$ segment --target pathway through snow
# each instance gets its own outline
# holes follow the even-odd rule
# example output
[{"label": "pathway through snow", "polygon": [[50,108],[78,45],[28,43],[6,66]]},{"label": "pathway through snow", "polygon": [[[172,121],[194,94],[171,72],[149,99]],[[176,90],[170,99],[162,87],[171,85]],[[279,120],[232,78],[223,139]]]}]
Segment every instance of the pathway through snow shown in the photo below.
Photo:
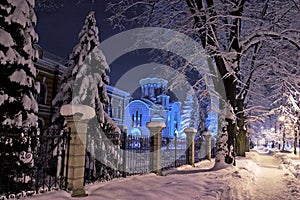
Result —
[{"label": "pathway through snow", "polygon": [[[279,159],[274,157],[272,152],[261,153],[257,154],[257,153],[252,152],[248,154],[248,158],[251,158],[256,163],[257,167],[254,167],[253,170],[254,177],[253,184],[250,189],[249,195],[249,199],[280,200],[284,199],[287,200],[300,200],[299,187],[299,182],[288,170],[284,168]],[[243,165],[243,161],[241,164]]]}]

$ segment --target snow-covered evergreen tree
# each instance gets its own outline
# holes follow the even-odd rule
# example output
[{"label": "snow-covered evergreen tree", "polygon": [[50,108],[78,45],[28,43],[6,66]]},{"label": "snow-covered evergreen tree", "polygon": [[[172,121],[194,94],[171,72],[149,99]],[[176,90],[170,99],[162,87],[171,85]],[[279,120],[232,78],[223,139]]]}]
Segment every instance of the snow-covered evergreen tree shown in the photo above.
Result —
[{"label": "snow-covered evergreen tree", "polygon": [[[53,101],[53,105],[60,108],[63,105],[71,103],[89,105],[95,109],[97,120],[93,119],[89,122],[88,129],[88,141],[87,147],[93,157],[99,158],[101,163],[97,166],[101,172],[102,170],[107,168],[103,164],[111,166],[113,162],[107,158],[118,160],[118,156],[111,144],[119,143],[120,131],[115,122],[111,120],[107,113],[104,111],[109,102],[105,85],[109,83],[109,79],[105,72],[110,69],[102,52],[98,47],[99,43],[98,29],[96,25],[96,21],[94,16],[94,12],[90,12],[86,18],[85,23],[79,35],[79,43],[74,48],[67,63],[67,68],[62,77],[60,89]],[[52,119],[52,126],[61,130],[64,126],[64,119],[57,110]],[[105,151],[106,159],[101,159],[104,151]],[[109,177],[109,175],[104,173],[104,176]],[[89,144],[93,142],[93,146]]]},{"label": "snow-covered evergreen tree", "polygon": [[35,98],[38,92],[39,87],[35,81],[36,75],[36,69],[33,63],[37,56],[37,52],[34,48],[34,45],[37,41],[38,37],[35,32],[34,27],[37,21],[34,11],[34,1],[30,0],[1,0],[0,5],[0,97],[0,132],[1,136],[0,145],[1,175],[1,181],[6,184],[0,186],[0,193],[7,188],[11,187],[20,190],[26,187],[11,177],[23,177],[32,174],[33,170],[31,163],[21,159],[22,155],[33,156],[29,153],[34,149],[36,144],[35,139],[37,131],[37,119],[38,105]]},{"label": "snow-covered evergreen tree", "polygon": [[182,116],[181,127],[182,131],[186,128],[190,127],[194,124],[193,115],[193,106],[194,102],[193,97],[191,94],[189,94],[184,102],[183,106],[182,107],[182,113],[181,118]]},{"label": "snow-covered evergreen tree", "polygon": [[[74,48],[72,52],[69,56],[69,59],[67,63],[67,69],[62,76],[60,90],[52,102],[54,106],[60,107],[63,105],[70,103],[84,104],[95,108],[98,121],[105,131],[109,131],[108,125],[106,123],[110,122],[112,131],[119,131],[117,127],[114,126],[114,122],[110,121],[107,115],[104,111],[104,107],[108,104],[109,100],[108,96],[107,96],[105,84],[110,83],[105,71],[109,71],[109,67],[101,50],[97,48],[99,44],[98,29],[96,25],[96,21],[94,16],[94,12],[90,12],[85,21],[85,23],[79,35],[79,43]],[[62,128],[63,124],[63,119],[58,110],[52,119],[53,124]]]}]

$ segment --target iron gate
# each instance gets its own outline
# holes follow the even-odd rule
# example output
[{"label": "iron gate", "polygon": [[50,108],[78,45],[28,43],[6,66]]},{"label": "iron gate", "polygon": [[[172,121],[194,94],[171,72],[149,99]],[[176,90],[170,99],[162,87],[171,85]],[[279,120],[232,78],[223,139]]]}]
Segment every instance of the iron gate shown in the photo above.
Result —
[{"label": "iron gate", "polygon": [[123,170],[127,175],[142,174],[147,173],[149,172],[150,154],[150,137],[148,136],[142,136],[138,135],[138,136],[127,135],[124,137],[123,135],[123,148],[124,152],[123,157],[125,158],[124,161],[124,170]]}]

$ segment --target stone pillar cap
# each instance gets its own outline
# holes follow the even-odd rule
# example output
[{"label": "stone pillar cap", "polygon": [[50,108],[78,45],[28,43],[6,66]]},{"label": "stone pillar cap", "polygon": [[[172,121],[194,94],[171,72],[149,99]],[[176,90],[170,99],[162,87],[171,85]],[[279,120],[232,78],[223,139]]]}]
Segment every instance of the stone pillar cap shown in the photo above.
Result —
[{"label": "stone pillar cap", "polygon": [[207,131],[203,133],[203,136],[211,136],[213,134],[211,132]]},{"label": "stone pillar cap", "polygon": [[165,128],[166,126],[167,125],[163,122],[159,121],[150,121],[152,122],[147,122],[146,126],[149,128],[153,128],[158,127]]},{"label": "stone pillar cap", "polygon": [[72,116],[78,113],[82,114],[81,120],[88,120],[94,117],[95,115],[95,110],[91,107],[86,105],[76,104],[65,104],[67,105],[63,105],[60,110],[60,114],[63,116]]},{"label": "stone pillar cap", "polygon": [[119,128],[125,130],[126,129],[127,131],[128,127],[125,125],[118,125]]},{"label": "stone pillar cap", "polygon": [[184,131],[186,133],[195,133],[198,131],[194,128],[190,127],[191,128],[185,128]]}]

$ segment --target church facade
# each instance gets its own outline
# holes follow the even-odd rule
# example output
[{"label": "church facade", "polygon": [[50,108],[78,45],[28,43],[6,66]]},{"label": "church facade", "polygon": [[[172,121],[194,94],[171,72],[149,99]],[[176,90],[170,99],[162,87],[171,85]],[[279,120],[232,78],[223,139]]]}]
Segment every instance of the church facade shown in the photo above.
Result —
[{"label": "church facade", "polygon": [[166,127],[162,133],[163,138],[174,138],[175,135],[180,136],[178,131],[180,130],[181,122],[181,102],[170,102],[170,96],[164,93],[167,88],[168,81],[161,78],[145,78],[140,80],[141,98],[130,101],[125,110],[125,124],[128,129],[128,134],[131,134],[133,136],[149,136],[150,133],[148,128],[146,126],[147,122],[150,122],[152,117],[156,114],[163,118],[164,122],[166,123]]}]

